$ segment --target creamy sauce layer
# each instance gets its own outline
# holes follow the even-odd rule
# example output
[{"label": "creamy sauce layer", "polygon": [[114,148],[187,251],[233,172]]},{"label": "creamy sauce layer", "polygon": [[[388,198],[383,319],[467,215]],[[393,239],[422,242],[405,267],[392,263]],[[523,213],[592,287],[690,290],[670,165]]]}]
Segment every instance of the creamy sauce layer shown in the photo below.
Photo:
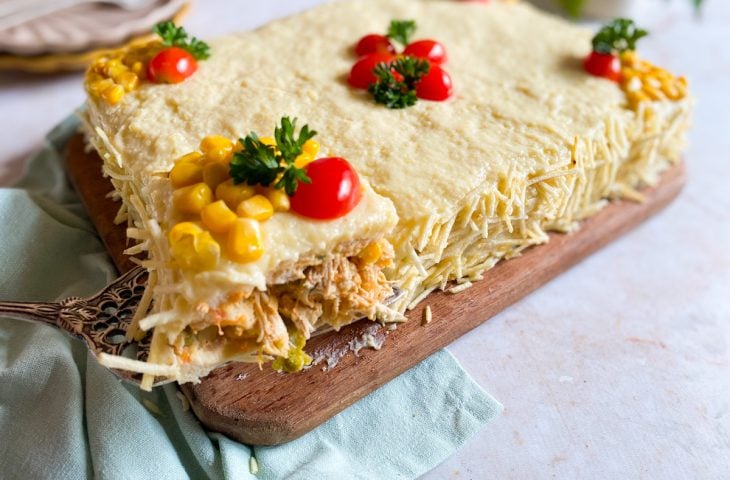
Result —
[{"label": "creamy sauce layer", "polygon": [[[602,127],[606,116],[632,116],[624,107],[625,96],[615,83],[586,75],[580,63],[589,50],[591,33],[520,3],[393,0],[363,0],[330,3],[253,31],[211,41],[212,55],[193,77],[178,85],[144,85],[115,107],[94,102],[91,114],[94,122],[108,132],[116,132],[111,139],[134,170],[151,172],[169,169],[174,158],[195,149],[198,139],[212,133],[234,136],[248,131],[269,132],[282,115],[293,115],[317,129],[323,152],[347,157],[378,191],[392,199],[404,223],[436,214],[448,217],[468,193],[508,171],[525,173],[547,171],[570,164],[570,146],[577,135],[584,136]],[[384,31],[391,19],[415,19],[419,27],[415,38],[436,38],[446,46],[449,57],[446,67],[455,83],[455,97],[447,102],[420,101],[415,107],[397,111],[374,105],[369,94],[347,87],[346,76],[355,59],[351,47],[364,34]]]}]

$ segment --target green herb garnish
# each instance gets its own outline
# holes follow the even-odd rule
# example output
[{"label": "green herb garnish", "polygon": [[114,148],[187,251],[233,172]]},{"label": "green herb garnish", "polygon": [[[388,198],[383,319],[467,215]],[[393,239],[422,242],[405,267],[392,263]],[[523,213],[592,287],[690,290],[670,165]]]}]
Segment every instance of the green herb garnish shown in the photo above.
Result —
[{"label": "green herb garnish", "polygon": [[299,136],[295,135],[296,119],[292,120],[288,117],[282,117],[281,125],[276,127],[274,136],[276,145],[267,145],[261,142],[256,133],[252,132],[244,138],[238,139],[244,149],[234,154],[230,164],[230,174],[236,184],[245,183],[252,185],[268,186],[275,182],[274,188],[283,189],[291,196],[296,192],[299,182],[311,183],[311,179],[306,174],[304,170],[295,165],[296,158],[302,154],[305,142],[315,136],[317,132],[309,129],[308,125],[304,125],[299,132]]},{"label": "green herb garnish", "polygon": [[189,52],[195,59],[202,60],[209,58],[210,54],[210,49],[209,45],[195,37],[190,37],[183,27],[179,27],[170,21],[166,21],[157,24],[153,29],[154,33],[160,36],[164,45],[169,46],[173,46],[181,48]]},{"label": "green herb garnish", "polygon": [[[377,65],[373,71],[377,81],[368,88],[377,103],[384,104],[387,108],[400,109],[412,106],[418,101],[415,89],[416,84],[430,71],[430,65],[428,61],[410,56],[401,57],[390,63],[383,62]],[[400,76],[397,78],[395,72]]]},{"label": "green herb garnish", "polygon": [[600,53],[613,54],[621,53],[635,50],[637,41],[642,38],[648,35],[648,31],[638,28],[632,19],[617,18],[603,27],[594,37],[592,41],[593,50]]},{"label": "green herb garnish", "polygon": [[387,35],[387,37],[405,46],[410,43],[410,39],[417,29],[416,22],[412,20],[393,20],[390,24]]},{"label": "green herb garnish", "polygon": [[[584,8],[587,3],[587,0],[558,0],[559,3],[569,16],[576,18],[580,16],[583,12]],[[697,13],[699,13],[703,0],[689,0],[695,8]]]}]

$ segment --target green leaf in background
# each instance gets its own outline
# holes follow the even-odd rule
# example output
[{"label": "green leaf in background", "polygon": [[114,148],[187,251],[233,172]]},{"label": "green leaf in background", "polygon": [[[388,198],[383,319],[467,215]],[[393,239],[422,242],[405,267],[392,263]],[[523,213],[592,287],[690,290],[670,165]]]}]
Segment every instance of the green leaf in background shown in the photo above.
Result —
[{"label": "green leaf in background", "polygon": [[582,12],[586,2],[586,0],[559,0],[560,5],[566,12],[569,16],[574,17],[579,17]]},{"label": "green leaf in background", "polygon": [[[556,0],[557,2],[569,16],[576,18],[580,16],[583,12],[585,6],[588,0]],[[703,0],[690,0],[691,2],[698,11],[704,1]]]}]

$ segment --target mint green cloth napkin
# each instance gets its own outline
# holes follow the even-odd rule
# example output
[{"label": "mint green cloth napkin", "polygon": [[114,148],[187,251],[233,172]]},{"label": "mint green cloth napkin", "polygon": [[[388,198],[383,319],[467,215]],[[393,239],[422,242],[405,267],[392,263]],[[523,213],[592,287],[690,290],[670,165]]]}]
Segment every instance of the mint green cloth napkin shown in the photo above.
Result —
[{"label": "mint green cloth napkin", "polygon": [[[475,384],[448,352],[439,352],[298,440],[277,447],[251,447],[204,429],[183,403],[175,384],[146,393],[123,383],[99,365],[82,344],[51,328],[0,317],[0,477],[8,479],[77,479],[87,477],[106,479],[179,479],[183,478],[288,479],[408,479],[423,474],[448,457],[465,440],[501,412],[502,406]],[[66,180],[60,161],[62,148],[79,123],[71,117],[49,134],[45,146],[31,162],[25,179],[14,189],[0,189],[0,300],[51,300],[92,294],[114,278],[115,272],[81,205]],[[257,460],[259,475],[250,474],[251,457]]]}]

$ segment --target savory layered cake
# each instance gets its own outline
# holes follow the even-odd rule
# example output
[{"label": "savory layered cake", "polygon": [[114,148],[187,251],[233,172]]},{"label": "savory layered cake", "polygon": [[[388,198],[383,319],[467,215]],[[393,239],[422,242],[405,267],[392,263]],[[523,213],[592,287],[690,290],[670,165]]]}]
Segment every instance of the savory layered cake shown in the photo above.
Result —
[{"label": "savory layered cake", "polygon": [[[198,63],[180,79],[164,77],[150,67],[163,47],[157,44],[102,59],[87,73],[88,104],[83,114],[89,141],[101,155],[123,205],[119,220],[130,222],[129,237],[142,242],[129,253],[147,252],[150,258],[142,263],[153,273],[148,296],[153,310],[138,326],[155,331],[150,366],[124,364],[129,368],[189,381],[226,359],[287,358],[317,328],[343,325],[361,316],[394,318],[438,288],[459,292],[501,260],[548,239],[548,231],[569,231],[616,196],[640,200],[639,188],[656,183],[664,169],[680,160],[692,107],[685,80],[647,62],[635,53],[635,43],[645,33],[626,20],[616,21],[597,35],[518,2],[459,2],[443,0],[358,0],[329,3],[256,30],[209,41]],[[265,139],[286,116],[316,128],[322,154],[346,158],[361,186],[362,198],[343,216],[317,219],[288,209],[288,204],[304,203],[304,195],[290,189],[286,208],[274,208],[289,165],[305,165],[294,158],[306,153],[307,142],[293,135],[294,155],[286,159],[286,138]],[[226,205],[239,223],[257,217],[239,205],[249,195],[267,198],[275,213],[259,222],[264,254],[256,260],[235,261],[234,246],[197,214],[210,205]],[[353,266],[355,284],[368,277],[366,301],[346,301],[353,281],[335,283],[336,294],[309,296],[304,288],[343,262]],[[198,206],[186,210],[179,191],[207,181],[196,172],[193,180],[179,180],[191,153],[198,169],[206,170],[211,161],[225,165]],[[184,237],[188,249],[206,249],[201,234],[223,245],[214,265],[191,267],[175,257],[176,241]],[[254,162],[261,144],[283,166],[268,183],[259,181],[254,168],[237,176],[235,165]],[[216,191],[226,181],[231,188],[249,188],[245,196],[229,201]],[[393,284],[405,294],[389,307],[384,305]]]}]

